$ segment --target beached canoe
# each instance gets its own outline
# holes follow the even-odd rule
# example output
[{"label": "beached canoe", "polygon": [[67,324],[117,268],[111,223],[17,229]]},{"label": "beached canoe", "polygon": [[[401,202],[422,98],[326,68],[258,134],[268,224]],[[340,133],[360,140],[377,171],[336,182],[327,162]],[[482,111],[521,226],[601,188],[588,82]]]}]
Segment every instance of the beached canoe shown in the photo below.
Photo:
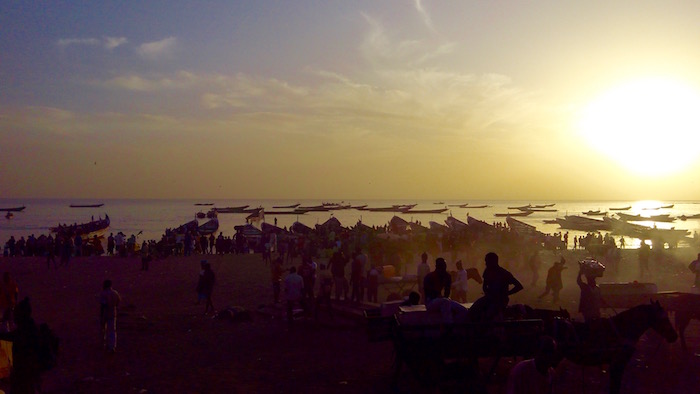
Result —
[{"label": "beached canoe", "polygon": [[197,232],[201,235],[209,235],[217,231],[219,227],[219,222],[217,218],[214,218],[197,227]]}]

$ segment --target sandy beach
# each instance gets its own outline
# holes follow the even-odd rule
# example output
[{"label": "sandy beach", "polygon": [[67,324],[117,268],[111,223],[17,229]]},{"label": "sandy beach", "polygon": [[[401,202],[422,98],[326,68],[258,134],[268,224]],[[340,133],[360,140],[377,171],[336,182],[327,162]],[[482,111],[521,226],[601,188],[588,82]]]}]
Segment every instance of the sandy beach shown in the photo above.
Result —
[{"label": "sandy beach", "polygon": [[[0,265],[18,281],[21,297],[30,296],[35,322],[48,323],[61,339],[58,366],[43,375],[43,391],[47,393],[376,393],[391,392],[392,343],[368,341],[363,319],[337,314],[333,321],[322,314],[320,321],[300,320],[290,329],[272,302],[269,268],[258,255],[203,256],[174,257],[153,261],[149,271],[142,271],[139,258],[89,257],[73,258],[69,267],[47,268],[43,258],[1,258]],[[626,371],[622,392],[649,393],[698,393],[700,389],[700,321],[692,321],[686,332],[690,351],[683,353],[678,343],[666,344],[655,332],[644,335]],[[103,352],[98,323],[98,295],[103,279],[111,279],[122,298],[117,324],[118,342],[116,355]],[[210,262],[217,278],[213,298],[217,311],[234,305],[251,311],[252,321],[234,322],[204,315],[204,305],[196,305],[195,287],[202,257]],[[604,369],[591,367],[583,369],[565,361],[557,369],[556,392],[590,393],[607,392],[607,376]],[[659,290],[688,290],[693,279],[686,265],[697,254],[693,249],[677,249],[667,266],[654,268]],[[545,253],[538,287],[521,292],[510,301],[545,307],[552,305],[535,300],[554,256]],[[579,293],[575,283],[575,268],[565,271],[562,305],[575,315]],[[505,378],[514,360],[502,360],[487,389],[494,393],[503,393]],[[619,281],[633,280],[636,263],[635,250],[625,250]],[[417,385],[405,369],[398,388],[399,392],[433,392]],[[475,282],[470,282],[469,299],[473,301],[480,291]],[[567,260],[573,262],[585,252],[566,251]],[[520,279],[525,285],[530,278],[524,277]],[[6,380],[0,387],[7,390]],[[483,261],[476,265],[483,270]]]}]

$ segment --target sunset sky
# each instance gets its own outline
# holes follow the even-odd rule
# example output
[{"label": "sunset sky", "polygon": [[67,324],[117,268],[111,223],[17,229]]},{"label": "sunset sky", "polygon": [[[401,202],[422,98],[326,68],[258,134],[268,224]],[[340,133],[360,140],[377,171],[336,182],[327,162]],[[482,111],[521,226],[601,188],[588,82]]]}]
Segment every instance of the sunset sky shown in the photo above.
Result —
[{"label": "sunset sky", "polygon": [[51,197],[100,198],[272,198],[353,199],[406,198],[546,200],[559,199],[700,199],[700,93],[700,1],[531,1],[206,1],[150,1],[124,2],[0,2],[0,198]]}]

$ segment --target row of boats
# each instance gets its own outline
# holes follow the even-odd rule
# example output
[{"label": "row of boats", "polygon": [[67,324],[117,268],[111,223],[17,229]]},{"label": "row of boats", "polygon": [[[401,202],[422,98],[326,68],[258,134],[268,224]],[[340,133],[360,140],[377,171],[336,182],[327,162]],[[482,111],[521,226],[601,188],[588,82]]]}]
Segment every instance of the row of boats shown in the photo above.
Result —
[{"label": "row of boats", "polygon": [[[105,204],[102,203],[98,204],[73,204],[69,205],[69,207],[74,208],[96,208],[101,207]],[[24,206],[14,207],[0,207],[0,212],[19,212],[24,211],[25,208],[26,210],[26,206],[22,205]]]}]

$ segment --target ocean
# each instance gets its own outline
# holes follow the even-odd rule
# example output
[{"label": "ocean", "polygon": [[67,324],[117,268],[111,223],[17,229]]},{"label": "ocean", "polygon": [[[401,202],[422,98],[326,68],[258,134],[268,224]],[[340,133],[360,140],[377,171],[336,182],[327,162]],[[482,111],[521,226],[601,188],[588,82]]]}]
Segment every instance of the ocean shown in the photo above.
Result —
[{"label": "ocean", "polygon": [[[431,220],[443,224],[449,214],[466,223],[468,215],[488,223],[505,222],[504,217],[494,217],[495,213],[517,212],[507,208],[512,206],[554,204],[551,208],[556,212],[538,212],[516,219],[534,226],[543,233],[569,232],[570,238],[585,233],[560,229],[557,224],[546,224],[544,220],[571,215],[579,215],[590,210],[608,211],[615,207],[633,206],[624,213],[648,215],[669,214],[674,217],[684,215],[688,216],[700,213],[700,201],[540,201],[406,200],[287,200],[179,199],[114,199],[92,200],[70,199],[0,199],[0,208],[26,206],[23,212],[15,212],[13,218],[0,217],[0,240],[3,244],[11,235],[16,238],[49,233],[49,228],[61,223],[69,224],[86,222],[109,214],[111,224],[107,234],[121,231],[127,235],[140,233],[139,240],[160,238],[166,228],[173,228],[193,219],[197,212],[206,212],[211,206],[196,206],[195,203],[213,203],[216,208],[245,205],[252,207],[263,206],[268,213],[273,207],[299,203],[303,206],[315,206],[325,202],[349,204],[354,206],[385,207],[397,204],[418,204],[414,209],[434,209],[448,207],[449,211],[439,214],[397,214],[390,212],[375,212],[352,209],[337,210],[325,212],[310,212],[300,215],[265,215],[265,221],[269,223],[288,228],[296,221],[312,227],[335,216],[344,226],[353,226],[359,221],[369,226],[384,226],[395,214],[408,221],[419,221],[427,227]],[[247,214],[219,214],[220,230],[226,237],[235,234],[234,226],[244,224]],[[691,232],[700,231],[700,219],[690,219],[683,221],[678,219],[671,223],[639,223],[660,228],[686,229]],[[70,208],[70,204],[93,204],[104,203],[100,208]],[[626,239],[627,245],[633,247],[639,244],[638,240]],[[484,208],[470,208],[469,206],[488,205]],[[672,208],[654,209],[672,204]],[[454,205],[469,204],[464,208]]]}]

